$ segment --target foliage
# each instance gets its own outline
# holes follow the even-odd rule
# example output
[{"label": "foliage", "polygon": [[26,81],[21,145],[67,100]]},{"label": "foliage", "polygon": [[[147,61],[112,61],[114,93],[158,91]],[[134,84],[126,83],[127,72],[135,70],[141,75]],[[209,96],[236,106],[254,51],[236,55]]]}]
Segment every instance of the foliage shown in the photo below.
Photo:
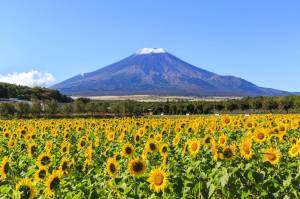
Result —
[{"label": "foliage", "polygon": [[52,99],[46,100],[33,100],[28,104],[11,103],[8,105],[5,103],[0,103],[0,116],[9,117],[17,116],[18,117],[35,117],[46,116],[44,117],[59,116],[63,117],[70,116],[103,116],[107,115],[116,116],[137,116],[153,114],[154,115],[178,115],[215,114],[221,114],[234,113],[238,114],[245,113],[249,114],[266,113],[300,113],[300,96],[283,96],[279,97],[249,97],[241,99],[237,99],[218,101],[178,101],[156,102],[141,102],[128,100],[118,101],[100,101],[83,98],[79,98],[70,103],[60,103],[56,100]]},{"label": "foliage", "polygon": [[26,100],[30,100],[34,99],[39,100],[55,100],[59,102],[71,102],[72,100],[71,98],[60,93],[59,91],[45,88],[38,87],[32,88],[25,86],[20,86],[12,84],[4,83],[0,83],[0,98],[14,98]]}]

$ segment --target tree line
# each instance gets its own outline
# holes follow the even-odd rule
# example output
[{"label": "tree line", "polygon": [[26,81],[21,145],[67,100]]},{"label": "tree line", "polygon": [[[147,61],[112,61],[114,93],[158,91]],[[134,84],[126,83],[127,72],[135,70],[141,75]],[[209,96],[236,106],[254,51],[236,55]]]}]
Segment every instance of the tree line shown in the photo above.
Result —
[{"label": "tree line", "polygon": [[46,88],[36,87],[33,88],[25,86],[21,86],[12,84],[4,83],[0,83],[0,98],[6,99],[9,98],[16,98],[22,100],[33,100],[33,99],[45,101],[46,100],[55,100],[58,102],[64,103],[73,102],[72,98],[69,97],[60,93],[59,91]]},{"label": "tree line", "polygon": [[80,98],[68,103],[60,103],[56,100],[41,100],[35,99],[28,103],[9,103],[11,102],[0,103],[0,116],[5,117],[58,117],[81,116],[103,116],[107,115],[114,116],[130,116],[153,115],[180,115],[193,114],[236,113],[300,113],[300,96],[290,95],[292,96],[278,97],[248,97],[241,99],[237,99],[218,101],[176,101],[158,102],[140,102],[128,100],[122,101],[96,101],[84,98]]}]

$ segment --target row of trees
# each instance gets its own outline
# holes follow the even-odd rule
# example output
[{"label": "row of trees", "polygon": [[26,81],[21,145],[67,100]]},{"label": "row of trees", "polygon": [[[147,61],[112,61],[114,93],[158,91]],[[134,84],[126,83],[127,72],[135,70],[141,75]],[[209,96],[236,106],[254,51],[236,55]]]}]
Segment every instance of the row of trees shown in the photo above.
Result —
[{"label": "row of trees", "polygon": [[69,97],[60,93],[59,91],[46,88],[36,87],[32,88],[25,86],[13,85],[15,84],[1,83],[0,81],[0,98],[15,98],[23,100],[34,100],[32,99],[41,100],[50,100],[52,99],[62,103],[66,103],[74,101]]},{"label": "row of trees", "polygon": [[51,116],[62,116],[87,115],[136,115],[136,116],[149,114],[160,115],[160,114],[169,115],[198,114],[227,113],[283,113],[294,112],[292,113],[300,112],[300,96],[287,96],[285,97],[265,97],[245,98],[238,100],[210,101],[195,101],[165,102],[147,102],[125,101],[92,101],[88,99],[81,98],[69,103],[59,103],[55,100],[34,100],[30,103],[0,103],[0,115],[6,117],[28,117]]}]

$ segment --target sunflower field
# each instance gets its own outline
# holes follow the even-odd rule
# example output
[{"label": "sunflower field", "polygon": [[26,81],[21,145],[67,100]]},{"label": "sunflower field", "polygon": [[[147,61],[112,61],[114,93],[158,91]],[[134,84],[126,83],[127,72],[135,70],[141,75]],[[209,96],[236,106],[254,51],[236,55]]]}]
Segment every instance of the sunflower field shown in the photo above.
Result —
[{"label": "sunflower field", "polygon": [[68,199],[77,198],[296,198],[300,197],[300,115],[270,115],[238,115],[159,117],[100,119],[48,119],[26,120],[0,120],[0,198],[63,198]]}]

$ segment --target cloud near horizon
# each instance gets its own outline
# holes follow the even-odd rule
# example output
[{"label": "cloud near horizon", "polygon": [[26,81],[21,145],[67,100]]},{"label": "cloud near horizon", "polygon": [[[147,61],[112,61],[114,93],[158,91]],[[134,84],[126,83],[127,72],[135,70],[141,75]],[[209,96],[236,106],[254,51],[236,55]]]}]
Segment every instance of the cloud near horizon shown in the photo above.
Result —
[{"label": "cloud near horizon", "polygon": [[47,86],[51,83],[55,81],[55,80],[54,76],[50,73],[37,71],[38,70],[31,70],[33,71],[26,72],[22,72],[18,73],[16,72],[9,74],[5,75],[1,75],[0,73],[0,82],[2,82],[14,84],[27,86],[31,87],[35,87],[38,86],[43,87]]}]

